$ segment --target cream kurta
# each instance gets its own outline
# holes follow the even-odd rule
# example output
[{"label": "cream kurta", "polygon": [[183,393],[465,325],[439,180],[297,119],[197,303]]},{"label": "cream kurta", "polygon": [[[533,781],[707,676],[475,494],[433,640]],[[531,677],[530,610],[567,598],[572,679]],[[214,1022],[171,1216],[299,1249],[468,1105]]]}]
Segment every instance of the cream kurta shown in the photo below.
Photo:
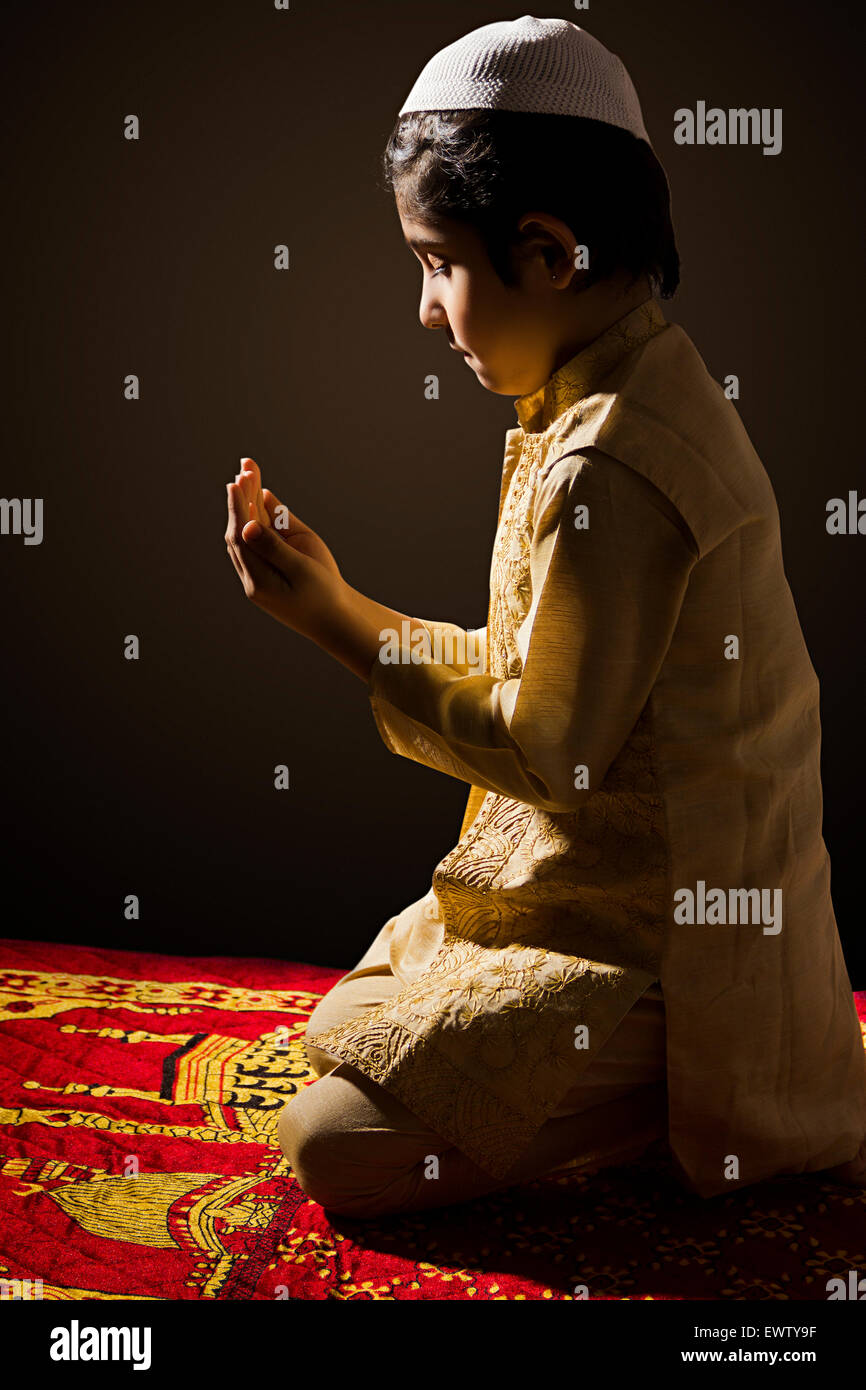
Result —
[{"label": "cream kurta", "polygon": [[[431,660],[372,666],[371,709],[388,749],[473,784],[458,844],[437,864],[429,893],[397,916],[390,965],[405,988],[377,1008],[312,1037],[317,1047],[361,1069],[495,1177],[504,1176],[644,990],[660,979],[666,1005],[670,1144],[686,1185],[706,1197],[780,1173],[820,1169],[852,1158],[866,1129],[866,1059],[831,903],[829,858],[822,838],[819,691],[785,575],[774,490],[737,414],[684,332],[651,300],[630,313],[515,406],[520,426],[507,432],[483,669]],[[710,901],[700,920],[682,921],[684,889]],[[466,636],[453,624],[424,621],[427,631]],[[769,911],[745,912],[746,891]]]}]

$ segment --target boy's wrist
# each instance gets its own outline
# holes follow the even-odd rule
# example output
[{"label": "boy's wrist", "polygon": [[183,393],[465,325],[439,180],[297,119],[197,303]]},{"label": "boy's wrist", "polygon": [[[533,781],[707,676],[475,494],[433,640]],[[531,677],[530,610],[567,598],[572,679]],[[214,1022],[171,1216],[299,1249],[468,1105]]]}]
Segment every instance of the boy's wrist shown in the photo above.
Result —
[{"label": "boy's wrist", "polygon": [[378,615],[374,611],[379,607],[343,580],[337,601],[326,625],[316,639],[319,646],[326,650],[367,684],[380,650]]},{"label": "boy's wrist", "polygon": [[381,604],[342,581],[339,596],[326,632],[316,639],[319,644],[368,685],[388,633],[395,633],[400,637],[405,631],[404,623],[412,636],[419,629],[426,633],[425,623]]}]

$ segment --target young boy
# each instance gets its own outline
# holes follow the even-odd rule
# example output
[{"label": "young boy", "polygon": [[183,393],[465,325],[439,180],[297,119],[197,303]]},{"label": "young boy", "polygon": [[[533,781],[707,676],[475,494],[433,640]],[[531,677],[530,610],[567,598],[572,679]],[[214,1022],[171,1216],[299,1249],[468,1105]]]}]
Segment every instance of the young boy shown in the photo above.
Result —
[{"label": "young boy", "polygon": [[664,174],[650,147],[633,85],[619,60],[569,21],[523,18],[478,29],[432,58],[413,87],[385,153],[403,233],[424,268],[422,322],[442,329],[486,390],[513,396],[519,424],[507,434],[488,613],[477,661],[470,635],[454,624],[408,618],[349,587],[326,544],[266,493],[251,462],[229,489],[229,549],[249,598],[335,656],[369,684],[372,712],[388,749],[472,784],[459,842],[436,867],[429,892],[387,922],[357,965],[315,1009],[306,1034],[317,1080],[286,1106],[279,1140],[307,1194],[347,1215],[375,1215],[462,1200],[573,1163],[589,1166],[636,1156],[655,1138],[667,1139],[677,1172],[690,1189],[706,1197],[782,1173],[824,1170],[857,1182],[866,1130],[866,1060],[834,918],[821,820],[819,689],[784,573],[774,490],[737,414],[683,330],[665,319],[654,293],[670,297],[680,275]]}]

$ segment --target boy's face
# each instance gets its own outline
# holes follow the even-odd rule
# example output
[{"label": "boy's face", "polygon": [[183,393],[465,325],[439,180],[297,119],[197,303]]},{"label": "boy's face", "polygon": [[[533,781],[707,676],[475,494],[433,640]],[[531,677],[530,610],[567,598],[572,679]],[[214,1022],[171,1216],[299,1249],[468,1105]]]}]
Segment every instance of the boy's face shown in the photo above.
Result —
[{"label": "boy's face", "polygon": [[551,268],[540,253],[518,262],[519,281],[513,286],[504,285],[491,264],[477,230],[450,220],[433,225],[413,220],[404,213],[397,200],[403,235],[423,266],[423,283],[419,316],[424,327],[443,327],[454,349],[463,351],[466,364],[475,372],[481,384],[491,392],[516,397],[535,391],[546,382],[559,361],[567,296],[558,293],[551,281]]}]

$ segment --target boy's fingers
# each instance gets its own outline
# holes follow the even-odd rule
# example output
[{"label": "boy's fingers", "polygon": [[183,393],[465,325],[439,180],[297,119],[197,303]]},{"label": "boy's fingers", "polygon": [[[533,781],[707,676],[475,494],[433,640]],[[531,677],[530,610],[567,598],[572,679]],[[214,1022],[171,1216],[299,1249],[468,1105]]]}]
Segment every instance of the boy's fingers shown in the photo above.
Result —
[{"label": "boy's fingers", "polygon": [[263,501],[269,520],[271,527],[275,526],[277,518],[276,513],[277,503],[265,492],[263,496]]},{"label": "boy's fingers", "polygon": [[255,514],[261,523],[266,526],[270,524],[270,517],[265,507],[260,475],[257,470],[255,477]]},{"label": "boy's fingers", "polygon": [[[286,507],[283,516],[290,519],[290,525],[282,529],[283,536],[289,528],[294,535],[304,532],[313,534],[311,528],[293,511]],[[267,499],[271,498],[273,502],[273,509],[284,506],[269,489],[265,489],[265,498],[270,512],[271,506]]]},{"label": "boy's fingers", "polygon": [[229,543],[227,543],[227,551],[239,577],[244,582],[246,577],[243,569],[234,547]]},{"label": "boy's fingers", "polygon": [[250,599],[256,596],[262,597],[268,593],[273,593],[279,581],[271,565],[257,556],[246,543],[242,541],[240,554],[241,562],[248,578],[249,586],[245,583],[245,591]]},{"label": "boy's fingers", "polygon": [[228,521],[225,539],[236,546],[241,539],[241,532],[243,527],[249,519],[249,515],[244,491],[242,485],[235,482],[227,485]]},{"label": "boy's fingers", "polygon": [[245,457],[240,460],[240,469],[242,474],[246,473],[252,476],[255,485],[260,484],[260,472],[257,465],[254,460]]},{"label": "boy's fingers", "polygon": [[242,537],[245,546],[253,551],[261,560],[284,576],[290,583],[303,577],[311,562],[280,537],[277,531],[271,528],[265,528],[255,523],[250,523],[249,533]]},{"label": "boy's fingers", "polygon": [[[290,530],[294,532],[296,530],[294,518],[273,493],[270,489],[265,489],[263,493],[264,504],[272,526],[276,528],[281,535],[285,537]],[[279,518],[276,512],[280,509]],[[279,519],[280,526],[276,527]]]},{"label": "boy's fingers", "polygon": [[262,525],[270,525],[270,519],[264,503],[261,482],[261,472],[254,460],[245,457],[241,462],[242,473],[241,477],[245,487],[245,491],[248,502],[252,507],[249,518],[259,520]]},{"label": "boy's fingers", "polygon": [[[243,486],[243,494],[248,503],[252,502],[256,509],[252,514],[247,510],[241,522],[241,528],[249,519],[258,519],[264,528],[269,525],[275,529],[280,537],[285,537],[290,530],[295,535],[312,530],[298,516],[282,503],[269,488],[262,488],[260,469],[253,459],[245,457],[240,460],[241,470],[239,486]],[[278,519],[277,508],[281,509]],[[277,519],[283,524],[277,526]]]},{"label": "boy's fingers", "polygon": [[244,457],[240,462],[241,473],[247,476],[249,480],[250,500],[255,500],[255,495],[261,486],[261,473],[259,468],[253,459]]},{"label": "boy's fingers", "polygon": [[243,492],[245,511],[245,519],[248,520],[255,516],[255,488],[253,476],[249,471],[242,471],[239,477],[239,485]]},{"label": "boy's fingers", "polygon": [[241,563],[239,533],[244,523],[242,513],[243,503],[238,501],[237,496],[239,485],[235,483],[227,486],[227,497],[229,516],[225,536],[227,551],[246,592],[252,579]]},{"label": "boy's fingers", "polygon": [[243,528],[250,520],[246,513],[246,503],[243,491],[239,484],[229,484],[227,488],[229,507],[229,521],[225,537],[228,549],[238,574],[244,585],[245,592],[249,598],[254,585],[263,592],[268,585],[273,586],[274,576],[269,565],[255,555],[244,542],[242,534]]}]

